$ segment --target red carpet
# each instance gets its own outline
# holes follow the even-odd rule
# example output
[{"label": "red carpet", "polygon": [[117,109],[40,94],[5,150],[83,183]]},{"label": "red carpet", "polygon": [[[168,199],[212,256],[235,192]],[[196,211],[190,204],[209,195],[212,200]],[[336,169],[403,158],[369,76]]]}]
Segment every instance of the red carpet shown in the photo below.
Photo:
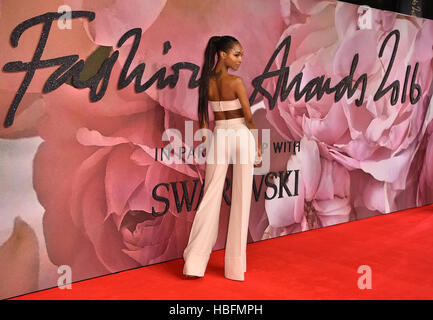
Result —
[{"label": "red carpet", "polygon": [[[343,299],[433,299],[433,205],[364,219],[314,230],[248,244],[247,253],[247,269],[244,282],[234,281],[224,278],[224,250],[213,251],[204,277],[196,280],[181,280],[183,258],[167,262],[79,282],[73,283],[71,290],[54,288],[18,297],[14,299],[160,299],[165,300],[180,299]],[[358,279],[363,275],[357,271],[361,265],[368,265],[371,269],[372,289],[358,289]]]}]

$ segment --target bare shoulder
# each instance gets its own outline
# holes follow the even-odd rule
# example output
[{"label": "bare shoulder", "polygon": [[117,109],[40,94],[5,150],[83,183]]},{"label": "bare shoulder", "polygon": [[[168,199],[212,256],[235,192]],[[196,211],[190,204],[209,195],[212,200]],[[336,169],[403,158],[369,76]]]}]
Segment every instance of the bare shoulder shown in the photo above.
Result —
[{"label": "bare shoulder", "polygon": [[235,92],[236,91],[240,89],[241,90],[245,87],[244,82],[242,78],[238,76],[235,76],[233,75],[230,81],[231,81],[231,85],[234,90],[235,88]]},{"label": "bare shoulder", "polygon": [[238,98],[242,107],[243,112],[245,120],[249,123],[253,122],[252,118],[252,114],[251,112],[249,100],[244,82],[242,78],[238,76],[234,76],[233,79],[233,88],[235,92],[236,97]]},{"label": "bare shoulder", "polygon": [[234,84],[243,82],[242,78],[240,76],[232,75],[231,74],[231,79],[230,79],[233,84],[234,82]]},{"label": "bare shoulder", "polygon": [[235,75],[232,81],[232,87],[236,94],[237,95],[246,95],[246,89],[244,81],[241,77]]}]

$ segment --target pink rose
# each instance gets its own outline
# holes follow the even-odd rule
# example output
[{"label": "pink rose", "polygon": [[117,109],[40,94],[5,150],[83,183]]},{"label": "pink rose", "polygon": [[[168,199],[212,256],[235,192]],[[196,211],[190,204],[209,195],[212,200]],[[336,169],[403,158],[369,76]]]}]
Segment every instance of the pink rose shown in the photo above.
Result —
[{"label": "pink rose", "polygon": [[[278,100],[273,110],[268,112],[267,118],[283,136],[298,138],[305,136],[318,142],[322,153],[327,158],[333,158],[351,171],[351,185],[368,185],[370,194],[366,196],[361,192],[352,192],[353,204],[359,212],[367,210],[368,215],[404,209],[398,206],[396,198],[403,196],[409,180],[409,169],[422,139],[422,129],[428,103],[431,97],[428,90],[432,81],[432,69],[433,21],[412,18],[394,13],[372,9],[372,29],[359,29],[358,24],[358,6],[334,1],[312,1],[302,2],[293,0],[286,12],[288,22],[294,17],[298,23],[288,25],[281,37],[280,41],[291,35],[291,46],[286,66],[290,66],[289,83],[299,72],[303,72],[302,88],[313,78],[323,75],[332,79],[331,86],[349,74],[354,55],[359,52],[359,59],[354,76],[355,81],[365,72],[368,78],[364,103],[359,107],[355,105],[355,99],[360,97],[361,86],[350,100],[346,95],[339,101],[334,103],[334,94],[326,94],[318,101],[316,97],[305,103],[305,96],[296,102],[293,89],[285,101]],[[407,66],[412,65],[411,76],[416,62],[419,63],[416,80],[423,90],[419,101],[412,105],[409,98],[409,89],[404,103],[399,99],[394,106],[390,104],[390,92],[375,102],[373,97],[383,78],[388,65],[394,44],[394,37],[388,42],[382,58],[378,58],[380,48],[386,36],[394,29],[399,30],[401,37],[394,64],[386,85],[395,80],[400,80],[400,92],[402,89]],[[266,82],[266,91],[275,92],[276,79]],[[276,61],[276,68],[281,68],[281,54]]]},{"label": "pink rose", "polygon": [[[332,225],[349,221],[349,216],[351,211],[350,200],[350,180],[348,170],[335,161],[321,157],[319,148],[316,141],[303,137],[301,141],[301,152],[292,156],[287,163],[287,170],[299,170],[298,190],[300,195],[290,196],[284,193],[282,198],[275,197],[271,200],[265,200],[265,207],[270,226],[265,230],[264,239],[290,233],[308,230]],[[287,185],[292,186],[296,184],[295,175],[293,171],[288,178]],[[272,197],[273,189],[268,186],[267,194]],[[274,184],[279,185],[279,177],[274,177]]]},{"label": "pink rose", "polygon": [[[55,265],[66,264],[72,266],[74,281],[93,276],[163,261],[178,257],[187,241],[188,233],[194,212],[187,212],[185,204],[178,213],[170,182],[187,181],[187,191],[191,196],[194,185],[191,180],[200,178],[204,172],[203,168],[187,164],[169,164],[154,160],[154,148],[160,148],[169,143],[162,141],[162,132],[168,127],[180,126],[185,120],[144,97],[139,102],[132,99],[140,97],[135,94],[128,99],[120,97],[114,89],[103,103],[89,103],[87,90],[79,90],[69,86],[64,86],[44,96],[47,107],[38,132],[44,140],[36,153],[34,184],[39,200],[46,210],[43,221],[48,255]],[[163,216],[153,216],[152,209],[161,214],[166,208],[165,204],[152,198],[152,192],[159,183],[169,183],[168,188],[161,187],[156,190],[156,194],[169,200],[170,208]],[[176,182],[179,198],[183,196],[182,184]],[[113,69],[113,78],[118,77],[120,68]]]}]

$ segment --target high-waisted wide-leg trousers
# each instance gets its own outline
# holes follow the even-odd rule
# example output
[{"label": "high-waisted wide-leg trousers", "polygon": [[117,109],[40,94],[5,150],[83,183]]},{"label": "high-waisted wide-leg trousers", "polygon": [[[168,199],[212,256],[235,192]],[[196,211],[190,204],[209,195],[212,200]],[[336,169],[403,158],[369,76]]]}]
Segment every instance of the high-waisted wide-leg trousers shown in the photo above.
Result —
[{"label": "high-waisted wide-leg trousers", "polygon": [[233,163],[233,173],[231,206],[225,252],[225,260],[224,273],[226,278],[243,281],[246,270],[246,251],[254,169],[255,149],[256,145],[254,136],[245,123],[245,118],[234,118],[225,120],[216,120],[213,132],[206,156],[206,168],[203,197],[196,212],[190,233],[188,244],[184,251],[183,256],[185,261],[183,273],[187,275],[204,276],[210,255],[217,239],[222,195],[229,163]]}]

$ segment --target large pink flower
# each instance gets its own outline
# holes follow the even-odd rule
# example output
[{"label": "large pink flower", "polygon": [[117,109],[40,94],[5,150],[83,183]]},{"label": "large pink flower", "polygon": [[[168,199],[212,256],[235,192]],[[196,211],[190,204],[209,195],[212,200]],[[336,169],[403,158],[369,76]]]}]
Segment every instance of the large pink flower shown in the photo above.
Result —
[{"label": "large pink flower", "polygon": [[[409,169],[424,134],[422,129],[431,95],[428,90],[432,81],[431,63],[433,55],[433,23],[428,20],[413,18],[389,12],[372,9],[372,29],[359,29],[358,24],[358,6],[334,1],[292,1],[286,11],[287,22],[296,19],[297,23],[288,25],[280,40],[292,36],[290,52],[286,65],[290,67],[289,83],[299,72],[303,72],[302,88],[309,80],[323,75],[332,79],[331,86],[349,74],[353,57],[358,53],[360,58],[354,75],[355,80],[365,73],[369,77],[363,105],[357,107],[354,100],[360,97],[360,86],[351,99],[344,96],[339,102],[334,102],[334,94],[324,95],[319,101],[315,98],[307,102],[303,99],[296,102],[293,89],[285,101],[278,100],[273,110],[268,112],[268,119],[283,136],[299,138],[304,135],[317,141],[323,154],[336,160],[352,172],[351,177],[356,179],[353,184],[369,185],[371,194],[367,197],[362,193],[353,193],[354,206],[373,212],[389,212],[405,208],[398,207],[395,199],[405,191],[409,178]],[[383,78],[390,59],[394,42],[394,37],[389,41],[382,58],[378,58],[380,48],[386,36],[394,29],[399,30],[401,37],[394,64],[386,85],[395,80],[400,80],[400,93],[402,89],[407,66],[411,64],[413,72],[416,61],[419,65],[416,81],[423,90],[420,100],[412,105],[409,98],[409,89],[406,94],[406,101],[391,105],[389,93],[377,101],[373,101],[373,97]],[[276,86],[276,78],[264,84],[267,90],[273,92]],[[280,68],[282,61],[281,54],[276,61],[276,67]]]},{"label": "large pink flower", "polygon": [[[110,104],[115,102],[114,97],[106,103],[89,103],[87,90],[79,90],[69,86],[64,86],[44,97],[47,107],[39,129],[40,136],[45,140],[39,148],[35,160],[34,184],[39,200],[46,210],[43,221],[48,254],[55,265],[66,264],[72,267],[74,280],[171,259],[179,256],[186,243],[193,215],[191,208],[187,210],[186,203],[180,204],[178,212],[173,188],[177,189],[181,201],[186,192],[192,196],[194,185],[193,181],[203,175],[203,168],[187,164],[169,164],[154,159],[154,148],[160,148],[169,143],[162,141],[162,135],[167,126],[175,127],[187,120],[166,110],[158,104],[141,98],[141,113],[137,101],[120,101],[119,110],[123,110],[125,114],[116,114]],[[167,198],[170,204],[169,210],[162,216],[152,216],[152,211],[163,213],[166,208],[166,203],[153,199],[153,192],[158,196]],[[186,181],[187,190],[182,189],[181,181]],[[114,76],[118,76],[120,68],[113,69]],[[159,183],[167,184],[154,190]],[[86,111],[94,109],[93,114]],[[194,199],[198,199],[197,192]]]},{"label": "large pink flower", "polygon": [[[299,170],[298,190],[300,195],[294,196],[288,196],[285,192],[281,198],[277,196],[270,200],[265,200],[265,207],[270,226],[265,230],[264,238],[271,237],[328,226],[349,221],[351,211],[350,200],[350,178],[347,169],[335,161],[321,157],[319,148],[316,142],[303,136],[301,143],[301,151],[291,157],[287,163],[287,170]],[[294,171],[288,177],[287,185],[293,188],[296,182]],[[267,194],[271,197],[274,191],[272,187],[268,187]],[[275,177],[274,182],[278,187],[280,184],[280,177]]]}]

